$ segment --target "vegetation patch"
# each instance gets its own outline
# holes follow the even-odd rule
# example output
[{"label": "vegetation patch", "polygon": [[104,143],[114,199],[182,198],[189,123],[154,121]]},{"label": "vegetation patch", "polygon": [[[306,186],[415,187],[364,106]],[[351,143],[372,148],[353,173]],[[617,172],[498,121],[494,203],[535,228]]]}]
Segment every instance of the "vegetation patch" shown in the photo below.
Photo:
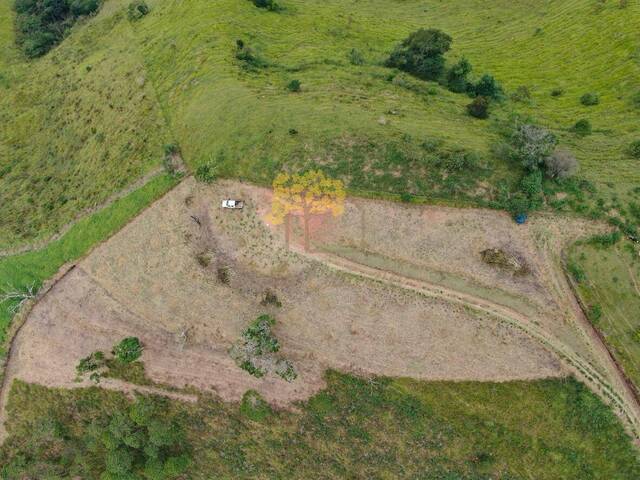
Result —
[{"label": "vegetation patch", "polygon": [[32,58],[42,56],[64,39],[73,25],[80,17],[93,14],[101,7],[101,0],[50,0],[46,1],[32,0],[16,0],[14,6],[17,16],[15,22],[17,32],[16,41],[26,56]]},{"label": "vegetation patch", "polygon": [[481,252],[481,259],[486,263],[517,275],[525,275],[529,273],[529,269],[524,259],[517,255],[509,253],[497,248],[489,248]]},{"label": "vegetation patch", "polygon": [[275,319],[268,315],[261,315],[255,320],[243,331],[241,340],[231,348],[230,354],[240,368],[244,369],[252,375],[258,377],[262,377],[267,374],[274,373],[290,383],[297,377],[293,364],[288,360],[276,355],[280,348],[279,342],[270,329],[275,323]]},{"label": "vegetation patch", "polygon": [[[359,378],[334,372],[327,373],[327,388],[293,410],[274,411],[254,392],[247,392],[239,405],[204,399],[195,404],[170,401],[153,397],[140,397],[132,404],[123,394],[96,389],[56,390],[15,382],[9,402],[9,438],[0,449],[0,471],[4,478],[58,478],[65,477],[96,478],[118,463],[107,463],[107,459],[132,459],[130,466],[137,478],[181,478],[158,474],[156,462],[151,476],[149,452],[159,452],[162,466],[177,465],[182,477],[197,480],[215,478],[251,479],[261,475],[270,478],[316,478],[319,471],[326,479],[369,478],[482,479],[488,478],[545,480],[598,478],[637,479],[640,474],[640,464],[632,443],[611,411],[583,385],[572,379],[493,383],[479,382],[423,382],[382,378]],[[103,440],[114,440],[107,447]]]}]

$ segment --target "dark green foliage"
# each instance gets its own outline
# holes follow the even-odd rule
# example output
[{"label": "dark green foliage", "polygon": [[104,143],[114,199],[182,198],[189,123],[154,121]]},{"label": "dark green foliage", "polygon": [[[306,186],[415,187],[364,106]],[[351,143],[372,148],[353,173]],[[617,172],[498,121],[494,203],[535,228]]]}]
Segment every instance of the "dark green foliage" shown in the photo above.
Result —
[{"label": "dark green foliage", "polygon": [[147,479],[172,479],[183,473],[188,467],[191,461],[185,445],[185,438],[183,430],[175,419],[160,418],[160,412],[165,408],[162,401],[145,397],[138,397],[136,401],[125,410],[116,411],[107,423],[102,419],[95,421],[89,429],[87,441],[96,449],[101,448],[104,461],[104,473],[101,478],[108,479],[142,478]]},{"label": "dark green foliage", "polygon": [[564,93],[564,89],[558,87],[551,90],[550,95],[553,97],[558,97],[563,95]]},{"label": "dark green foliage", "polygon": [[595,304],[590,307],[588,312],[587,314],[588,318],[593,324],[597,324],[601,318],[602,316],[602,309],[600,304]]},{"label": "dark green foliage", "polygon": [[260,58],[243,40],[239,39],[236,42],[236,46],[235,55],[236,59],[240,61],[243,68],[246,70],[252,71],[257,69],[264,68],[268,66],[267,62]]},{"label": "dark green foliage", "polygon": [[640,140],[635,140],[637,141],[634,141],[630,144],[628,149],[629,155],[633,157],[634,158],[640,159]]},{"label": "dark green foliage", "polygon": [[620,231],[617,230],[606,234],[595,235],[588,239],[588,243],[593,245],[597,245],[603,247],[608,247],[613,245],[617,243],[621,239],[622,235]]},{"label": "dark green foliage", "polygon": [[147,15],[150,11],[149,7],[144,0],[134,0],[128,5],[127,12],[128,19],[131,21],[136,21]]},{"label": "dark green foliage", "polygon": [[445,66],[445,60],[443,55],[449,50],[452,42],[452,38],[442,31],[435,29],[427,29],[421,28],[411,34],[396,47],[386,62],[387,66],[397,68],[406,71],[419,78],[426,80],[437,80],[443,73]]},{"label": "dark green foliage", "polygon": [[194,175],[197,180],[208,184],[212,183],[217,177],[216,173],[216,169],[213,165],[209,164],[201,164],[196,170]]},{"label": "dark green foliage", "polygon": [[365,61],[363,54],[358,50],[354,48],[352,48],[349,52],[348,56],[349,62],[353,65],[362,65],[366,62]]},{"label": "dark green foliage", "polygon": [[216,274],[219,282],[226,285],[229,284],[230,278],[229,268],[225,266],[224,266],[217,268]]},{"label": "dark green foliage", "polygon": [[481,96],[493,99],[497,99],[501,98],[502,94],[502,88],[498,82],[494,78],[494,77],[488,74],[484,74],[481,78],[474,86],[474,92],[477,96]]},{"label": "dark green foliage", "polygon": [[274,0],[251,0],[252,2],[256,7],[265,9],[271,11],[277,11],[281,9],[281,8],[278,3]]},{"label": "dark green foliage", "polygon": [[447,85],[448,89],[456,93],[462,93],[467,91],[469,87],[469,82],[467,78],[468,74],[472,71],[472,67],[469,61],[464,57],[460,60],[449,69],[447,73]]},{"label": "dark green foliage", "polygon": [[21,48],[27,57],[32,58],[44,55],[52,48],[63,40],[69,30],[80,16],[92,14],[98,10],[101,4],[100,0],[16,0],[14,6],[17,15],[15,21],[16,31],[16,42]]},{"label": "dark green foliage", "polygon": [[542,194],[542,172],[539,170],[535,170],[525,175],[521,180],[520,185],[520,190],[531,199],[538,197]]},{"label": "dark green foliage", "polygon": [[582,119],[577,121],[574,125],[572,129],[573,132],[580,136],[586,136],[592,134],[592,129],[591,122],[587,119]]},{"label": "dark green foliage", "polygon": [[301,88],[301,82],[296,79],[292,79],[287,85],[287,89],[291,92],[300,92]]},{"label": "dark green foliage", "polygon": [[0,449],[0,478],[17,479],[99,478],[105,468],[106,453],[119,446],[125,450],[120,462],[133,465],[135,479],[150,479],[145,452],[120,441],[107,449],[103,441],[110,438],[111,417],[125,413],[125,421],[116,422],[116,431],[130,443],[151,445],[150,452],[156,451],[148,425],[159,419],[167,426],[172,444],[159,448],[165,466],[171,458],[193,458],[179,479],[328,478],[445,480],[600,479],[635,480],[640,477],[640,460],[615,415],[595,395],[573,378],[503,382],[425,382],[377,377],[361,378],[330,371],[326,375],[327,388],[292,409],[273,411],[257,393],[248,391],[240,403],[224,403],[205,396],[197,403],[164,401],[153,397],[150,409],[145,403],[134,409],[122,394],[98,389],[53,390],[16,381],[9,404],[9,438]]},{"label": "dark green foliage", "polygon": [[138,359],[142,354],[142,345],[137,337],[126,337],[121,342],[114,346],[112,353],[119,360],[126,363],[130,363]]},{"label": "dark green foliage", "polygon": [[580,101],[584,106],[593,106],[599,104],[599,95],[596,93],[589,92],[581,96]]},{"label": "dark green foliage", "polygon": [[567,265],[567,269],[570,274],[577,283],[583,283],[586,279],[586,275],[584,271],[577,263],[573,262],[569,262]]},{"label": "dark green foliage", "polygon": [[105,365],[105,359],[104,354],[100,351],[96,351],[86,357],[81,359],[76,367],[76,372],[80,375],[88,372],[92,372],[101,368]]},{"label": "dark green foliage", "polygon": [[478,96],[472,100],[472,102],[467,105],[467,112],[472,116],[479,119],[484,119],[488,118],[489,114],[489,101],[486,97],[482,96]]}]

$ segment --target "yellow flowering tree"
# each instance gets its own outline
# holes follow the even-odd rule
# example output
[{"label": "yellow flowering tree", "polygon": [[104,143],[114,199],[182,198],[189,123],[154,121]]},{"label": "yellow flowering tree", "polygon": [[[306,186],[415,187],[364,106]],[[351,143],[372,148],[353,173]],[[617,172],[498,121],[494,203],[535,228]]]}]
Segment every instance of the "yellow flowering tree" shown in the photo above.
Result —
[{"label": "yellow flowering tree", "polygon": [[327,177],[321,170],[313,170],[300,174],[291,174],[284,172],[280,173],[273,181],[273,195],[271,215],[271,221],[275,224],[285,223],[285,241],[289,246],[290,215],[302,216],[304,224],[304,250],[309,251],[309,220],[314,215],[325,214],[329,213],[335,217],[343,213],[346,194],[342,181]]}]

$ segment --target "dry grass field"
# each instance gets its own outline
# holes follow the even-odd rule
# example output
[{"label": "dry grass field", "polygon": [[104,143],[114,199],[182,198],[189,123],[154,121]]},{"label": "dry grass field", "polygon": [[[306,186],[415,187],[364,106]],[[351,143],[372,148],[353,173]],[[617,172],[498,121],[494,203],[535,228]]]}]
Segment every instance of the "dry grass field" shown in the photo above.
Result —
[{"label": "dry grass field", "polygon": [[[180,387],[191,386],[216,392],[225,399],[237,401],[248,388],[256,389],[267,399],[280,405],[308,397],[323,386],[322,374],[327,367],[367,374],[414,377],[419,379],[494,380],[532,379],[566,374],[559,360],[534,340],[510,325],[481,317],[463,307],[329,269],[297,253],[286,251],[261,221],[254,206],[269,201],[268,192],[239,184],[205,187],[187,180],[73,268],[34,309],[17,338],[8,372],[9,376],[49,386],[75,387],[75,367],[79,359],[96,350],[108,351],[122,336],[137,335],[145,344],[144,360],[148,376],[155,382]],[[277,317],[276,333],[282,345],[282,353],[293,362],[299,377],[290,384],[276,377],[254,378],[236,366],[227,351],[250,321],[265,311]],[[218,200],[233,193],[249,201],[244,211],[221,211]],[[274,290],[283,307],[265,307],[260,304],[265,289]],[[226,267],[230,277],[228,285],[217,280],[217,268]]]}]

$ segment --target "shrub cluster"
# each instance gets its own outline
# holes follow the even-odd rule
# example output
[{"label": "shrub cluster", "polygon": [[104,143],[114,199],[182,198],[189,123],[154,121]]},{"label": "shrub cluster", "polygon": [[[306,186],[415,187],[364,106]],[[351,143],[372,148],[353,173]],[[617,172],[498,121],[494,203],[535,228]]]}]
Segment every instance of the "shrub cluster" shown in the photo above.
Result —
[{"label": "shrub cluster", "polygon": [[628,150],[630,155],[634,158],[640,159],[640,140],[637,140],[632,142],[629,146]]},{"label": "shrub cluster", "polygon": [[126,337],[114,347],[112,353],[119,361],[126,363],[130,363],[138,359],[142,354],[142,347],[141,343],[137,337]]},{"label": "shrub cluster", "polygon": [[584,106],[591,106],[598,105],[599,103],[599,96],[597,93],[589,92],[581,96],[580,101]]},{"label": "shrub cluster", "polygon": [[452,39],[449,35],[437,29],[427,29],[421,28],[411,34],[397,46],[386,61],[386,65],[390,67],[394,67],[412,74],[419,78],[426,80],[439,80],[445,69],[445,62],[444,55],[451,47]]},{"label": "shrub cluster", "polygon": [[14,6],[17,15],[15,20],[16,30],[16,41],[27,57],[32,58],[42,56],[64,39],[70,29],[79,17],[95,13],[100,8],[101,0],[16,0]]},{"label": "shrub cluster", "polygon": [[271,11],[277,11],[281,10],[281,8],[279,4],[274,0],[251,0],[252,2],[256,7],[265,9]]},{"label": "shrub cluster", "polygon": [[587,119],[582,119],[577,121],[574,125],[572,129],[573,132],[580,136],[586,136],[592,134],[592,127],[590,121]]},{"label": "shrub cluster", "polygon": [[420,29],[412,33],[395,48],[385,63],[387,67],[394,67],[407,72],[423,80],[439,81],[454,93],[466,93],[472,97],[482,97],[482,99],[473,102],[467,106],[468,113],[477,118],[487,118],[489,113],[488,105],[491,99],[498,99],[502,97],[502,88],[492,75],[485,74],[475,83],[471,82],[468,77],[472,70],[472,64],[464,57],[446,70],[444,54],[451,48],[452,39],[449,35],[437,29]]},{"label": "shrub cluster", "polygon": [[177,418],[168,417],[163,413],[167,411],[165,400],[149,397],[138,397],[136,401],[124,409],[117,410],[110,416],[94,420],[88,431],[87,441],[102,458],[104,465],[104,474],[99,478],[108,479],[128,479],[141,478],[170,480],[180,477],[191,464],[191,457],[183,429]]},{"label": "shrub cluster", "polygon": [[148,6],[144,0],[134,0],[128,5],[127,14],[129,21],[136,21],[140,19],[148,14],[150,10]]},{"label": "shrub cluster", "polygon": [[290,361],[275,354],[280,350],[280,345],[277,339],[272,333],[271,328],[275,323],[275,319],[268,315],[259,315],[243,332],[240,341],[233,345],[229,353],[236,362],[238,366],[259,379],[268,373],[274,373],[290,383],[298,376]]}]

